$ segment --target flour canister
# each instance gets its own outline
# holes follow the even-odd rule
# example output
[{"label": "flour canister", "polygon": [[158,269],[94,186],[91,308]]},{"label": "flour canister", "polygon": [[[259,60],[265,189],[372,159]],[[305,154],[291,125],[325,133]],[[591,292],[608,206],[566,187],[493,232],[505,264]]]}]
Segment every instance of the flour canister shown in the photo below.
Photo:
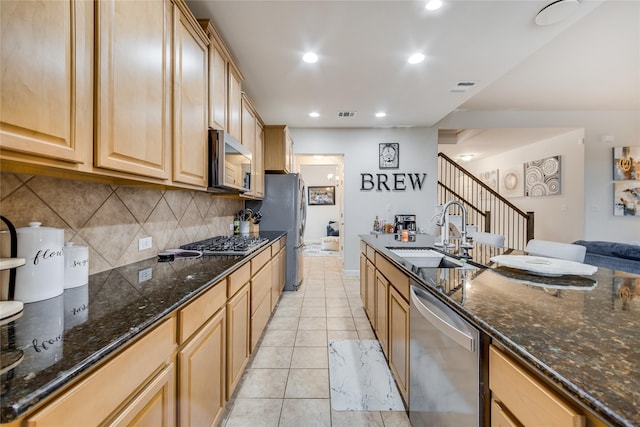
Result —
[{"label": "flour canister", "polygon": [[64,230],[50,227],[41,227],[41,222],[30,222],[29,227],[17,228],[17,243],[18,257],[26,259],[25,265],[18,269],[16,273],[15,300],[27,303],[45,300],[62,294],[64,290],[64,256],[63,252],[64,236]]},{"label": "flour canister", "polygon": [[68,289],[84,285],[88,283],[89,263],[89,254],[87,246],[80,245],[76,245],[72,242],[66,242],[63,249],[65,266],[64,271],[64,289]]}]

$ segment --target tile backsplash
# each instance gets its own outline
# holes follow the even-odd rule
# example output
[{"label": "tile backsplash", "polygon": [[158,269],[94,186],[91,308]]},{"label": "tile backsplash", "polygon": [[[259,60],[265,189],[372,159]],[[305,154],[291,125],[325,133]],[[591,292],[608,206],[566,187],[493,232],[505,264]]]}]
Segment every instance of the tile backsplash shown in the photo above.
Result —
[{"label": "tile backsplash", "polygon": [[[0,173],[0,213],[7,218],[17,227],[27,226],[30,221],[37,221],[48,227],[65,228],[65,240],[89,247],[90,274],[96,273],[155,256],[159,251],[213,236],[230,234],[229,227],[234,215],[244,206],[241,200],[214,196],[204,192],[184,190],[160,190],[53,178],[49,177]],[[152,248],[138,252],[138,239],[150,236],[154,239]]]}]

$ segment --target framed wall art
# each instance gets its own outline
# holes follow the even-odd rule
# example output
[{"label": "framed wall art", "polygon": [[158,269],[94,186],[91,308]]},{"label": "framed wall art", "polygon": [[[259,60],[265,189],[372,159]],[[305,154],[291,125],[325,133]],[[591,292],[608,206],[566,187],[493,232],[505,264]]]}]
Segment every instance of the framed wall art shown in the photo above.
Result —
[{"label": "framed wall art", "polygon": [[614,182],[614,216],[633,216],[640,217],[640,185],[636,182]]},{"label": "framed wall art", "polygon": [[379,143],[379,169],[395,169],[399,168],[399,143]]},{"label": "framed wall art", "polygon": [[525,195],[531,197],[553,196],[561,194],[560,156],[554,156],[524,163],[525,183]]},{"label": "framed wall art", "polygon": [[308,205],[335,205],[335,186],[327,186],[323,187],[310,186],[308,189]]},{"label": "framed wall art", "polygon": [[500,171],[500,176],[501,180],[500,185],[500,194],[506,197],[524,197],[523,165],[519,167],[514,167],[506,169]]},{"label": "framed wall art", "polygon": [[498,192],[499,186],[499,169],[487,171],[479,174],[478,177],[482,182],[494,191]]},{"label": "framed wall art", "polygon": [[622,180],[640,180],[640,146],[629,146],[625,147],[613,147],[613,179],[617,181]]}]

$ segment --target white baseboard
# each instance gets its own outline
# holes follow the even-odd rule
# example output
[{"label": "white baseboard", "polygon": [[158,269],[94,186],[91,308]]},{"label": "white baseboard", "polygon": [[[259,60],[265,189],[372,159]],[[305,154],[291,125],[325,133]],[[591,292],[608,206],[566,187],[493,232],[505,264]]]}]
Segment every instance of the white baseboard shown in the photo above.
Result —
[{"label": "white baseboard", "polygon": [[360,272],[359,270],[344,270],[344,274],[348,276],[359,276]]}]

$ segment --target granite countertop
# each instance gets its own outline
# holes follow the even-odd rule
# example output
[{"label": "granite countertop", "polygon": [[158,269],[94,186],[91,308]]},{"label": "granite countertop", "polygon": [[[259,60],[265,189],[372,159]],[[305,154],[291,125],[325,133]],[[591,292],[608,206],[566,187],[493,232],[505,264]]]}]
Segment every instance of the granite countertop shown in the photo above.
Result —
[{"label": "granite countertop", "polygon": [[[76,378],[89,370],[107,356],[126,345],[169,315],[215,284],[250,259],[254,253],[246,256],[213,256],[194,259],[177,259],[171,262],[158,262],[156,257],[89,276],[89,285],[65,290],[64,295],[38,302],[25,304],[22,317],[0,328],[3,358],[9,357],[11,349],[21,349],[25,357],[18,365],[0,377],[0,422],[7,423],[25,414],[33,407]],[[283,236],[283,232],[261,232],[260,236],[270,238],[270,243]],[[151,279],[139,283],[139,273],[151,274]]]},{"label": "granite countertop", "polygon": [[565,276],[553,278],[530,275],[492,264],[489,260],[491,256],[508,253],[519,254],[523,252],[477,245],[471,250],[472,260],[489,267],[460,269],[417,268],[390,252],[387,247],[425,247],[433,245],[433,236],[418,235],[415,242],[399,242],[391,235],[360,235],[362,239],[399,266],[405,269],[424,287],[439,297],[488,335],[532,367],[572,398],[600,416],[611,425],[640,426],[640,335],[637,330],[640,323],[640,276],[616,270],[600,267],[593,276]]}]

